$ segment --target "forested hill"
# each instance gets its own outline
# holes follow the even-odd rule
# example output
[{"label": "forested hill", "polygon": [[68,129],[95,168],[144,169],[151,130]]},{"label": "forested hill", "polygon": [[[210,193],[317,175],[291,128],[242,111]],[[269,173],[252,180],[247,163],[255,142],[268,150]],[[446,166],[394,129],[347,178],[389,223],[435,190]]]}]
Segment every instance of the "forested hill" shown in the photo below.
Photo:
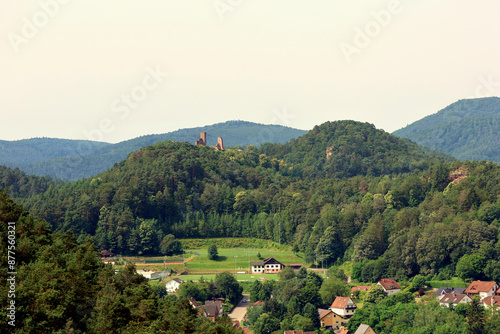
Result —
[{"label": "forested hill", "polygon": [[416,170],[426,170],[431,164],[453,159],[441,153],[430,150],[407,140],[403,140],[382,130],[378,130],[371,124],[352,121],[335,121],[316,126],[306,134],[283,145],[275,145],[265,144],[261,146],[260,151],[273,158],[280,159],[295,166],[295,170],[299,169],[303,172],[303,176],[321,177],[351,177],[357,175],[369,175],[376,176],[394,173],[405,173]]},{"label": "forested hill", "polygon": [[496,97],[467,99],[456,102],[436,113],[426,117],[394,132],[394,135],[410,139],[431,149],[447,153],[459,159],[466,160],[486,160],[500,162],[500,98]]},{"label": "forested hill", "polygon": [[284,143],[290,139],[304,134],[306,131],[278,125],[267,125],[243,121],[229,121],[208,126],[177,130],[169,133],[144,136],[114,144],[96,142],[41,138],[12,142],[0,141],[0,163],[12,168],[18,168],[26,173],[41,176],[49,176],[63,180],[74,180],[95,175],[110,168],[116,163],[125,159],[130,153],[143,147],[167,140],[193,143],[199,138],[200,132],[207,132],[207,140],[209,145],[215,145],[218,137],[222,137],[226,146],[242,146],[253,145],[257,146],[265,142]]},{"label": "forested hill", "polygon": [[17,198],[25,198],[46,192],[50,186],[62,185],[61,181],[55,181],[49,177],[41,177],[32,175],[28,175],[18,169],[11,169],[4,166],[0,166],[0,190],[8,188],[8,193],[10,197]]},{"label": "forested hill", "polygon": [[[185,298],[180,300],[164,298],[165,292],[164,284],[152,287],[144,277],[137,274],[134,267],[130,265],[116,273],[111,266],[106,266],[101,263],[100,255],[90,238],[79,244],[71,233],[51,233],[49,225],[45,222],[34,218],[23,208],[7,197],[6,193],[0,190],[0,234],[2,238],[0,245],[0,253],[4,255],[0,259],[0,278],[3,282],[11,282],[10,278],[15,277],[15,291],[6,283],[0,284],[0,302],[3,306],[0,310],[0,333],[179,333],[183,332],[196,333],[236,333],[230,319],[221,319],[213,322],[198,314]],[[10,318],[11,313],[7,306],[15,308],[14,318]],[[10,240],[15,240],[15,245],[7,241],[7,234]],[[15,230],[15,238],[10,237]],[[17,272],[14,276],[7,272]]]},{"label": "forested hill", "polygon": [[93,151],[107,146],[112,144],[102,142],[79,140],[74,140],[50,138],[33,138],[24,140],[10,141],[0,140],[0,164],[22,164],[31,163],[75,155],[77,151],[81,154],[87,154]]}]

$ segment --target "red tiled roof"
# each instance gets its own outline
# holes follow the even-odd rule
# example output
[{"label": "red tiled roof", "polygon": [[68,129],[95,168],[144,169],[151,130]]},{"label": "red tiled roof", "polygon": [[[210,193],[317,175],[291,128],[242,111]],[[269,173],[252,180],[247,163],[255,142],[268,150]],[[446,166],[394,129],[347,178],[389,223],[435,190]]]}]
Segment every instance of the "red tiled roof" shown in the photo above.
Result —
[{"label": "red tiled roof", "polygon": [[189,298],[189,299],[193,307],[198,308],[200,306],[198,302],[192,297]]},{"label": "red tiled roof", "polygon": [[349,297],[336,297],[330,308],[333,309],[344,309],[349,301],[351,301]]},{"label": "red tiled roof", "polygon": [[468,297],[466,294],[462,294],[446,293],[448,294],[444,294],[442,298],[438,301],[441,303],[450,304],[448,303],[456,304],[460,303],[465,297],[469,298]]},{"label": "red tiled roof", "polygon": [[250,306],[262,306],[263,304],[263,302],[262,301],[258,301],[254,303],[250,303]]},{"label": "red tiled roof", "polygon": [[385,279],[381,279],[378,283],[386,290],[402,289],[401,288],[400,286],[394,279],[390,278],[383,278]]},{"label": "red tiled roof", "polygon": [[348,334],[349,332],[350,331],[346,328],[344,328],[338,333],[341,334]]},{"label": "red tiled roof", "polygon": [[487,296],[489,297],[485,297],[481,302],[486,305],[489,306],[491,306],[495,305],[499,307],[500,307],[500,296]]},{"label": "red tiled roof", "polygon": [[328,315],[328,314],[333,313],[334,313],[334,312],[328,309],[324,310],[326,309],[318,309],[319,317],[321,319]]},{"label": "red tiled roof", "polygon": [[491,282],[485,281],[473,281],[465,291],[465,293],[476,294],[480,293],[481,292],[487,292],[491,290],[494,286],[497,283],[492,281]]},{"label": "red tiled roof", "polygon": [[362,291],[367,291],[372,287],[370,286],[355,286],[357,287],[352,287],[351,292],[351,293],[357,290]]}]

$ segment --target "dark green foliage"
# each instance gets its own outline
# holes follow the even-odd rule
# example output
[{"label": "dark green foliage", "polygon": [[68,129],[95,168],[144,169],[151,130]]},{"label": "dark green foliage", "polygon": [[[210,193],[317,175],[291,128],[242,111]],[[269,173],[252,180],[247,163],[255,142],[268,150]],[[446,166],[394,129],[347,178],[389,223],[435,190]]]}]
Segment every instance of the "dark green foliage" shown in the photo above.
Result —
[{"label": "dark green foliage", "polygon": [[[271,157],[285,160],[285,162],[294,164],[293,173],[307,177],[351,177],[357,175],[371,175],[376,176],[393,173],[405,173],[410,171],[427,169],[432,161],[437,162],[447,158],[442,154],[427,150],[409,141],[403,140],[377,129],[371,124],[352,121],[339,121],[335,122],[327,122],[314,128],[305,135],[295,139],[282,146],[262,145],[260,151]],[[332,152],[328,159],[326,153],[327,149]]]},{"label": "dark green foliage", "polygon": [[182,245],[179,240],[176,240],[174,235],[170,234],[164,237],[160,245],[162,255],[170,256],[178,254],[182,254],[183,250],[182,249]]},{"label": "dark green foliage", "polygon": [[253,332],[256,334],[266,334],[271,333],[279,329],[280,327],[280,323],[278,319],[271,315],[267,313],[263,313],[252,326]]},{"label": "dark green foliage", "polygon": [[3,189],[8,188],[8,195],[13,198],[25,198],[46,192],[50,186],[62,185],[62,182],[54,181],[48,176],[40,177],[26,174],[18,169],[11,169],[0,165],[0,190]]},{"label": "dark green foliage", "polygon": [[382,302],[377,304],[367,304],[362,309],[358,309],[347,325],[349,330],[354,332],[362,323],[370,325],[377,333],[407,333],[411,334],[430,333],[449,334],[447,333],[462,334],[467,334],[467,326],[464,318],[448,308],[443,308],[436,302],[426,304],[422,303],[417,304],[413,303],[389,303]]},{"label": "dark green foliage", "polygon": [[215,278],[215,284],[217,287],[218,294],[222,297],[230,301],[231,303],[236,304],[241,299],[242,295],[243,288],[239,284],[236,279],[234,275],[228,272],[222,272],[224,273],[217,274]]},{"label": "dark green foliage", "polygon": [[215,244],[213,244],[208,247],[208,256],[209,260],[216,260],[218,256],[218,252],[217,247]]},{"label": "dark green foliage", "polygon": [[461,100],[452,104],[435,114],[426,117],[393,133],[398,136],[410,139],[431,149],[447,153],[459,159],[468,160],[487,160],[500,162],[500,120],[500,98],[496,97]]},{"label": "dark green foliage", "polygon": [[0,315],[4,321],[0,322],[0,333],[57,333],[196,333],[235,333],[231,322],[223,319],[215,323],[198,315],[185,298],[178,301],[171,298],[164,298],[165,289],[163,285],[159,287],[162,291],[152,288],[145,278],[137,274],[133,265],[129,265],[117,273],[109,266],[102,264],[99,253],[89,238],[79,244],[71,232],[51,233],[49,225],[44,221],[36,219],[21,207],[8,198],[5,192],[0,191],[0,235],[2,239],[0,246],[0,277],[4,282],[9,277],[7,263],[7,239],[9,222],[15,222],[15,255],[16,285],[15,298],[8,298],[7,284],[0,285],[0,302],[4,305],[15,299],[16,313],[15,328],[7,324],[7,307],[0,308]]},{"label": "dark green foliage", "polygon": [[483,307],[479,304],[480,300],[479,296],[476,295],[468,306],[466,313],[467,322],[467,326],[469,333],[474,334],[479,334],[484,333],[485,315],[485,311]]},{"label": "dark green foliage", "polygon": [[327,305],[331,305],[337,296],[342,296],[347,297],[349,293],[348,287],[345,281],[333,276],[324,281],[319,292],[321,296],[323,304]]},{"label": "dark green foliage", "polygon": [[[266,125],[242,121],[230,121],[209,126],[177,130],[169,133],[143,136],[115,144],[96,142],[59,139],[40,138],[17,141],[0,141],[0,163],[13,168],[17,167],[26,173],[42,176],[48,175],[54,178],[65,180],[76,180],[98,174],[110,168],[115,164],[127,158],[130,153],[143,147],[167,140],[179,142],[188,142],[193,143],[199,138],[200,132],[204,131],[208,133],[207,137],[208,145],[216,145],[218,136],[223,137],[225,145],[234,147],[252,145],[257,146],[265,142],[284,143],[290,139],[303,135],[306,131],[278,125]],[[268,136],[269,132],[273,136]]]}]

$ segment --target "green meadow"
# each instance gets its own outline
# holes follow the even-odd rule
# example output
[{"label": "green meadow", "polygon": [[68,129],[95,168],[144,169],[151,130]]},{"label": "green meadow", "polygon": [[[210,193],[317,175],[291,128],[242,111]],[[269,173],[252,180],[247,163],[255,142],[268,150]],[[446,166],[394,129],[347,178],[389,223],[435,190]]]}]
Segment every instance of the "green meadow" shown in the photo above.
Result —
[{"label": "green meadow", "polygon": [[250,272],[250,262],[260,261],[258,254],[260,254],[262,259],[269,257],[273,257],[283,263],[303,263],[303,259],[295,254],[290,250],[275,250],[260,248],[218,248],[218,258],[215,260],[208,260],[208,247],[192,250],[200,255],[192,254],[185,254],[186,260],[185,267],[188,272],[193,274],[200,273],[217,273],[227,271],[234,273],[241,272]]}]

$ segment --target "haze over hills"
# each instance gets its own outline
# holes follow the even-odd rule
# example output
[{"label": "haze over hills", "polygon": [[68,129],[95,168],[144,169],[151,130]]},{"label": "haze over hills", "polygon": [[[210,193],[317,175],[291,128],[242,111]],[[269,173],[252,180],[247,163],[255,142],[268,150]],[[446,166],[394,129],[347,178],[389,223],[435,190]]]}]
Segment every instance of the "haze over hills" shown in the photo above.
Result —
[{"label": "haze over hills", "polygon": [[201,131],[208,132],[207,139],[209,145],[215,145],[218,137],[223,137],[225,146],[242,146],[253,145],[257,146],[267,141],[275,143],[284,143],[291,139],[306,133],[306,131],[278,125],[267,125],[243,121],[228,121],[207,126],[183,129],[163,134],[148,135],[113,144],[89,141],[45,138],[37,138],[18,141],[0,141],[0,164],[13,168],[18,168],[28,174],[43,176],[47,175],[62,180],[74,180],[95,175],[108,169],[116,163],[125,159],[130,153],[143,147],[167,140],[194,143],[199,137]]},{"label": "haze over hills", "polygon": [[464,160],[486,160],[500,162],[500,97],[489,97],[488,98],[466,99],[456,102],[438,112],[413,123],[392,133],[397,136],[407,138],[428,148],[449,154],[456,158]]}]

